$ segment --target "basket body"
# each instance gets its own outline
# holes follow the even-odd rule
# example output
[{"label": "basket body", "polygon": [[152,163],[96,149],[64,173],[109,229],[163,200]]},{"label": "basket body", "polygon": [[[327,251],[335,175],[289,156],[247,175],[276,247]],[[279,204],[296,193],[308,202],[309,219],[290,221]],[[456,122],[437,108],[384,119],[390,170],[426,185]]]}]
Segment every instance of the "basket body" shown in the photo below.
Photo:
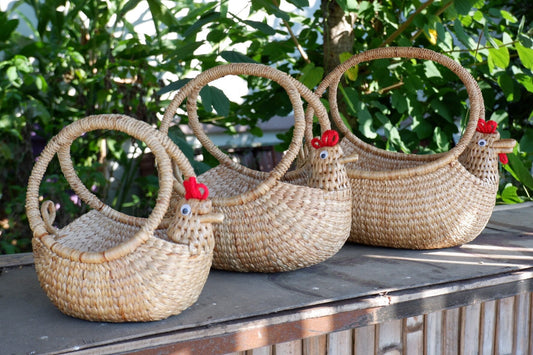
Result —
[{"label": "basket body", "polygon": [[[335,68],[321,83],[314,93],[321,96],[327,88],[332,118],[344,137],[340,145],[346,154],[355,153],[360,157],[357,162],[348,164],[347,170],[353,193],[353,218],[349,241],[378,246],[414,249],[429,249],[456,246],[469,242],[479,235],[488,222],[494,206],[499,181],[498,170],[498,156],[512,152],[515,140],[500,139],[496,122],[486,121],[482,94],[478,84],[468,71],[451,58],[427,49],[408,47],[387,47],[372,49],[355,55]],[[364,142],[349,130],[340,115],[337,102],[339,84],[346,70],[361,63],[383,58],[408,58],[434,61],[446,67],[459,77],[465,86],[469,99],[469,117],[460,140],[447,152],[430,155],[406,154],[382,150]],[[307,116],[308,127],[311,121]]]},{"label": "basket body", "polygon": [[228,197],[232,195],[244,193],[260,182],[258,178],[239,173],[220,165],[199,176],[200,180],[212,187],[210,191],[214,201],[213,211],[224,213],[224,222],[213,226],[215,242],[213,261],[213,268],[237,271],[268,272],[290,271],[319,263],[336,254],[348,239],[351,223],[351,190],[348,183],[344,188],[330,191],[279,181],[267,192],[258,198],[245,204],[225,206],[217,206],[215,202],[218,197]]},{"label": "basket body", "polygon": [[[193,304],[197,299],[206,281],[211,264],[212,252],[201,252],[196,255],[190,254],[188,245],[178,244],[166,240],[166,234],[160,230],[156,230],[154,234],[134,251],[121,258],[101,263],[88,263],[70,259],[59,255],[37,238],[32,240],[36,271],[42,288],[53,303],[64,313],[71,316],[92,321],[123,322],[159,320],[178,314]],[[58,231],[57,243],[82,251],[103,251],[115,246],[132,237],[140,228],[115,221],[94,210],[82,216]]]},{"label": "basket body", "polygon": [[[409,176],[394,176],[394,170],[390,170],[390,179],[375,179],[361,172],[376,168],[376,159],[366,160],[362,158],[358,162],[357,170],[348,168],[348,174],[353,190],[353,218],[349,241],[368,245],[415,249],[429,249],[450,247],[467,243],[479,235],[486,225],[492,212],[498,187],[497,181],[483,181],[474,176],[457,160],[425,174]],[[405,168],[409,165],[416,166],[422,165],[435,159],[435,155],[427,156],[427,160],[405,161],[401,164],[397,159],[397,164]],[[379,168],[393,167],[393,159],[383,159]],[[349,150],[350,142],[342,141],[343,148]],[[372,166],[360,165],[363,161],[368,161]]]}]

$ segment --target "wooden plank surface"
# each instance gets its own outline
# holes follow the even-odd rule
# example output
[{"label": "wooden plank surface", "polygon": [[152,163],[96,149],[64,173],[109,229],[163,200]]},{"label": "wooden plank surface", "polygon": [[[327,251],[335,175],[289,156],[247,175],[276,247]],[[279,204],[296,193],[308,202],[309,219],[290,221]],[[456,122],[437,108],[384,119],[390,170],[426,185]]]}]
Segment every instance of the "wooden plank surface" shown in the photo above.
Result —
[{"label": "wooden plank surface", "polygon": [[496,301],[495,300],[489,301],[483,303],[481,307],[480,322],[480,354],[485,355],[490,355],[494,354],[495,339],[496,325]]},{"label": "wooden plank surface", "polygon": [[513,344],[514,336],[513,338],[514,324],[515,326],[514,319],[515,314],[514,311],[514,297],[506,297],[508,298],[501,299],[497,301],[496,329],[496,333],[495,337],[496,345],[495,349],[497,354],[513,354]]},{"label": "wooden plank surface", "polygon": [[[429,251],[398,250],[348,244],[336,255],[326,262],[298,271],[273,274],[247,274],[213,271],[197,303],[181,314],[159,322],[124,324],[92,323],[64,316],[51,304],[40,288],[33,267],[3,268],[0,274],[0,306],[3,311],[0,321],[0,343],[7,352],[29,353],[33,351],[41,353],[95,348],[114,343],[131,344],[138,347],[142,344],[153,344],[151,337],[158,337],[155,345],[185,339],[183,334],[222,334],[228,330],[227,324],[280,314],[268,319],[298,319],[304,315],[313,320],[315,307],[322,312],[332,311],[330,304],[339,304],[339,312],[347,306],[363,309],[412,300],[409,306],[372,311],[367,315],[359,313],[351,325],[349,318],[338,320],[327,326],[311,322],[298,325],[302,336],[308,337],[344,327],[355,327],[394,317],[400,317],[398,310],[403,309],[407,317],[419,314],[422,310],[448,308],[454,305],[445,303],[451,299],[440,295],[461,292],[463,285],[487,289],[498,280],[507,280],[514,271],[533,269],[533,238],[529,238],[529,232],[512,233],[499,230],[486,230],[479,238],[463,247]],[[501,211],[515,215],[519,228],[528,229],[533,221],[533,208],[527,208]],[[249,348],[267,346],[286,334],[251,334],[257,341]],[[418,299],[436,296],[439,301],[419,309]],[[237,339],[233,345],[246,344],[246,339]],[[355,346],[359,343],[355,332]],[[299,336],[296,331],[289,336]],[[513,287],[520,287],[514,280]]]},{"label": "wooden plank surface", "polygon": [[459,354],[460,336],[460,308],[456,308],[443,311],[443,340],[442,338],[443,346],[443,355],[454,355]]},{"label": "wooden plank surface", "polygon": [[369,326],[365,326],[354,329],[354,355],[366,355],[375,353],[376,333],[376,326],[373,325]]},{"label": "wooden plank surface", "polygon": [[353,332],[350,328],[349,330],[339,331],[331,333],[327,335],[327,354],[352,355]]},{"label": "wooden plank surface", "polygon": [[403,321],[403,346],[404,351],[402,352],[405,354],[424,354],[424,315],[419,315],[406,318]]},{"label": "wooden plank surface", "polygon": [[461,329],[462,331],[460,349],[460,354],[479,354],[479,347],[481,306],[479,303],[475,303],[461,308]]},{"label": "wooden plank surface", "polygon": [[442,350],[443,318],[443,313],[439,311],[429,313],[425,317],[425,346],[426,354],[431,355],[440,355]]}]

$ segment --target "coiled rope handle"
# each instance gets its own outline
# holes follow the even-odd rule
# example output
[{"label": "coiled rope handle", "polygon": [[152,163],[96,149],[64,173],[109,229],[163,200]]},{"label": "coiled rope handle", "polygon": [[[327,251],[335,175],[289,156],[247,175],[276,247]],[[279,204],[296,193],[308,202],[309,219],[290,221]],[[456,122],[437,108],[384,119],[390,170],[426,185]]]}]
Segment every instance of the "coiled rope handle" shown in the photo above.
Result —
[{"label": "coiled rope handle", "polygon": [[[387,47],[383,48],[372,49],[353,56],[349,59],[338,66],[325,77],[315,91],[315,95],[322,96],[325,90],[329,88],[329,94],[330,112],[333,120],[339,129],[349,141],[367,150],[373,151],[379,149],[362,141],[350,131],[341,118],[338,107],[337,98],[337,91],[340,80],[346,71],[352,67],[360,63],[378,59],[393,58],[405,58],[429,60],[439,63],[448,68],[459,77],[466,87],[470,103],[470,110],[469,119],[466,128],[462,137],[455,147],[449,150],[446,154],[440,153],[444,156],[437,161],[430,163],[436,165],[441,165],[458,158],[468,144],[475,132],[479,117],[484,119],[485,114],[483,100],[481,91],[477,83],[470,73],[457,62],[446,56],[428,49],[412,47]],[[392,152],[386,152],[397,157],[409,157],[409,159],[416,159],[417,155]],[[312,117],[307,116],[306,138],[312,137],[310,121]]]},{"label": "coiled rope handle", "polygon": [[[205,71],[189,82],[176,94],[165,112],[160,129],[167,134],[172,118],[181,104],[187,97],[187,110],[189,121],[189,125],[203,146],[223,165],[238,172],[259,178],[263,181],[253,189],[241,195],[227,198],[212,197],[213,203],[219,205],[227,205],[240,204],[251,201],[268,191],[287,171],[298,154],[301,147],[305,128],[305,121],[303,108],[301,100],[301,95],[318,112],[319,120],[323,131],[330,129],[330,124],[326,110],[317,96],[297,80],[278,70],[261,64],[245,63],[233,63],[212,68]],[[199,121],[197,111],[197,100],[200,90],[210,82],[228,75],[250,75],[267,78],[276,82],[285,89],[294,108],[295,122],[294,134],[287,152],[275,168],[268,173],[256,171],[245,167],[233,161],[214,144],[205,133]]]},{"label": "coiled rope handle", "polygon": [[[85,118],[74,122],[63,128],[57,135],[53,137],[44,149],[34,166],[28,182],[26,201],[26,210],[29,222],[34,238],[38,238],[51,250],[63,257],[76,261],[91,263],[100,263],[120,258],[132,252],[148,239],[161,222],[168,208],[173,186],[173,177],[170,156],[177,160],[184,171],[194,177],[194,171],[179,149],[168,146],[168,142],[162,143],[166,137],[146,123],[124,115],[99,115]],[[148,218],[141,218],[125,215],[111,208],[102,202],[86,188],[76,174],[70,158],[69,150],[73,141],[84,133],[98,129],[119,130],[145,142],[155,155],[158,166],[160,187],[156,205]],[[42,209],[43,216],[39,210],[39,188],[48,165],[57,152],[62,170],[72,188],[85,203],[109,217],[133,225],[140,226],[140,230],[130,239],[114,247],[102,252],[82,252],[58,243],[52,235],[51,220],[55,215],[55,210],[51,203],[44,203]]]}]

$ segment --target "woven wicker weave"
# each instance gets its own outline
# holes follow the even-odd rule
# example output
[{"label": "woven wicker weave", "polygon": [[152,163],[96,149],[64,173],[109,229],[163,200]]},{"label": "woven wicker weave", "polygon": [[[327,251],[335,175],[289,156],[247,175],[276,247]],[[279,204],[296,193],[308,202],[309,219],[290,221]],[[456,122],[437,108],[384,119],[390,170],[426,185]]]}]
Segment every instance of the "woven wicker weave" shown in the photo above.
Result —
[{"label": "woven wicker weave", "polygon": [[[183,172],[189,185],[194,181],[194,171],[182,153],[167,137],[147,124],[126,116],[114,115],[101,115],[86,118],[75,122],[66,127],[48,143],[35,165],[28,183],[26,209],[33,236],[32,243],[36,269],[41,286],[53,303],[63,312],[72,316],[88,320],[117,322],[158,320],[181,312],[196,301],[206,280],[212,261],[213,240],[211,222],[221,222],[221,216],[209,213],[211,208],[210,201],[195,199],[183,200],[174,207],[184,206],[183,213],[171,213],[176,217],[164,219],[169,204],[172,187],[184,194],[184,188],[173,181],[170,156]],[[106,129],[123,131],[145,142],[155,155],[158,163],[160,189],[156,205],[147,219],[128,216],[112,209],[104,204],[84,186],[75,173],[69,153],[71,143],[82,133],[97,129]],[[52,201],[45,201],[39,212],[39,186],[49,163],[57,152],[68,181],[75,192],[94,209],[60,229],[52,226],[56,211]]]},{"label": "woven wicker weave", "polygon": [[[328,87],[332,119],[345,136],[341,144],[346,153],[356,152],[360,159],[347,167],[353,191],[353,222],[349,241],[379,246],[386,246],[399,248],[426,249],[455,246],[471,241],[482,231],[491,215],[498,186],[498,154],[512,152],[515,140],[500,139],[497,132],[488,134],[476,131],[479,118],[484,125],[484,104],[480,89],[476,81],[460,64],[445,56],[426,49],[404,47],[372,49],[354,56],[333,70],[323,81],[314,93],[321,96]],[[363,142],[346,127],[339,114],[337,102],[337,89],[340,80],[346,70],[360,63],[377,59],[398,57],[430,60],[442,64],[458,76],[466,86],[470,102],[470,117],[461,140],[449,152],[430,155],[414,155],[385,151]],[[482,147],[477,142],[487,143]],[[306,131],[306,137],[312,135]]]},{"label": "woven wicker weave", "polygon": [[[343,153],[339,146],[327,146],[312,150],[309,169],[301,170],[296,174],[287,174],[290,165],[297,155],[302,144],[305,123],[300,93],[315,107],[326,133],[330,125],[325,108],[313,93],[288,75],[272,68],[257,64],[230,64],[209,69],[192,80],[177,93],[165,113],[161,128],[165,133],[177,108],[187,97],[187,109],[190,125],[202,144],[222,164],[199,176],[199,180],[209,185],[212,193],[213,210],[224,213],[224,222],[213,227],[216,242],[213,263],[214,268],[239,271],[273,272],[293,270],[321,262],[335,254],[345,242],[349,234],[351,215],[351,193],[343,162],[354,161],[353,157],[340,159]],[[286,90],[294,108],[295,124],[293,139],[288,150],[278,165],[270,172],[260,172],[249,169],[234,162],[212,143],[202,129],[196,111],[196,103],[199,92],[207,83],[227,75],[252,75],[268,78],[277,82]],[[296,182],[306,182],[307,186],[297,185]],[[324,159],[319,158],[322,151]]]}]

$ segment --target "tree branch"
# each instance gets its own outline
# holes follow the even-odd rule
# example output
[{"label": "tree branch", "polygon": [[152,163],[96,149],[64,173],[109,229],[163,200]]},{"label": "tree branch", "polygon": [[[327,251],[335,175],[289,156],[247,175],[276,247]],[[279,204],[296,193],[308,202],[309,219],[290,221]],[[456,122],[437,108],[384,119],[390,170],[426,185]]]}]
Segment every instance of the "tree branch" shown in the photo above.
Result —
[{"label": "tree branch", "polygon": [[[291,38],[296,46],[297,49],[302,57],[306,63],[311,63],[311,62],[307,54],[299,42],[292,30],[289,23],[286,20],[282,19],[283,22],[289,33]],[[275,6],[279,8],[279,2],[276,0],[272,0]]]},{"label": "tree branch", "polygon": [[409,16],[405,22],[401,24],[399,28],[386,39],[379,47],[383,47],[389,44],[395,40],[399,35],[405,31],[408,26],[412,23],[416,15],[417,15],[434,2],[434,0],[428,0],[428,1],[419,7],[414,13]]}]

